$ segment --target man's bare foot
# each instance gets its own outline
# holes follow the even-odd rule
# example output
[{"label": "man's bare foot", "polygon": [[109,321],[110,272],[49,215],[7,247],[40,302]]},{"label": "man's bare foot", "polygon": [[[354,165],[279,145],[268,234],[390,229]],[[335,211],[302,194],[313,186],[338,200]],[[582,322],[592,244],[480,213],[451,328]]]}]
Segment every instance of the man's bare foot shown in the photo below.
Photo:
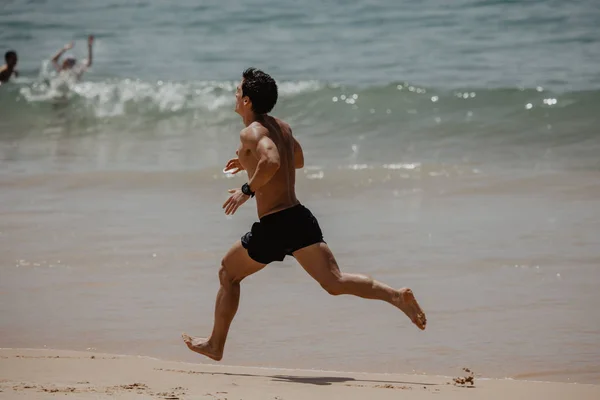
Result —
[{"label": "man's bare foot", "polygon": [[219,361],[222,359],[222,352],[215,351],[210,345],[206,339],[200,338],[195,338],[183,333],[182,337],[189,349],[193,351],[206,356],[214,360]]},{"label": "man's bare foot", "polygon": [[417,302],[411,289],[407,288],[399,289],[400,296],[398,300],[397,307],[401,309],[419,329],[424,330],[427,322],[425,314],[422,310]]}]

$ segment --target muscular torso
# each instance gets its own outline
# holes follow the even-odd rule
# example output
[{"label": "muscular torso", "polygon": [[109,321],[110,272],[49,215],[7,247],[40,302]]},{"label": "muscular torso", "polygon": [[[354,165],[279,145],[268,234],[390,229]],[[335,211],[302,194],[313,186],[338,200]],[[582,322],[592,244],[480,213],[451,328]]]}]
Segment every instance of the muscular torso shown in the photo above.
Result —
[{"label": "muscular torso", "polygon": [[[272,178],[264,185],[257,190],[255,194],[257,205],[258,216],[261,217],[293,206],[299,203],[295,193],[294,141],[289,126],[283,122],[273,117],[265,116],[263,120],[252,123],[259,124],[259,128],[262,135],[268,136],[275,144],[279,153],[280,159],[280,167]],[[247,172],[249,180],[254,174],[258,164],[258,160],[251,151],[242,144],[237,152],[238,158],[240,162]]]}]

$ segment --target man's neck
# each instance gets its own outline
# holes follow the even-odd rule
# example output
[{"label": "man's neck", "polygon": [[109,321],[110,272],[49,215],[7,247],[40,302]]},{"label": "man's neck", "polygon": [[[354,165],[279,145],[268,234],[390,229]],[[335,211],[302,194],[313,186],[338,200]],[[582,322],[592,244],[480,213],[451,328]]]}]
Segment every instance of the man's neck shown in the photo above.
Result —
[{"label": "man's neck", "polygon": [[260,120],[265,116],[263,115],[258,115],[252,112],[252,113],[249,114],[242,117],[244,125],[247,127],[251,125],[254,122],[258,120]]}]

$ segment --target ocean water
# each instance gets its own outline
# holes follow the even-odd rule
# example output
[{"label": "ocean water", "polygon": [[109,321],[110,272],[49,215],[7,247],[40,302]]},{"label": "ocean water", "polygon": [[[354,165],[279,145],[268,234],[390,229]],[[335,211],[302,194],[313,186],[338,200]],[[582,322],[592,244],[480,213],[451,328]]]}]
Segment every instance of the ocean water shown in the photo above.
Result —
[{"label": "ocean water", "polygon": [[[420,333],[403,315],[387,305],[349,297],[330,297],[291,259],[274,264],[243,282],[241,307],[234,322],[223,363],[232,364],[381,372],[413,372],[453,375],[468,366],[483,376],[600,383],[600,189],[600,32],[600,4],[596,1],[374,1],[281,3],[272,1],[44,1],[6,0],[0,3],[0,49],[18,51],[20,77],[0,87],[0,347],[50,347],[148,355],[187,361],[208,362],[183,346],[178,334],[207,335],[211,329],[219,259],[257,217],[251,201],[229,219],[220,210],[229,188],[240,186],[246,179],[224,175],[221,168],[235,153],[242,122],[233,111],[235,87],[244,68],[256,66],[272,74],[279,81],[280,99],[273,113],[289,122],[305,150],[306,168],[298,172],[298,197],[316,214],[343,271],[366,273],[391,285],[412,287],[428,315],[428,330]],[[84,59],[86,35],[95,34],[94,63],[81,82],[60,81],[50,70],[49,59],[63,44],[75,39],[74,56]]]}]

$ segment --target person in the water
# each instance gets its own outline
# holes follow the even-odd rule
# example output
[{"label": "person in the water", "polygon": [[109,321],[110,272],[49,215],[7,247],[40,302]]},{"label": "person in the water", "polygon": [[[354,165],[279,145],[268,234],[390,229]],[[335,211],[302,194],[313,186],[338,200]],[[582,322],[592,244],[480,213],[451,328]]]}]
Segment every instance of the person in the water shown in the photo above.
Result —
[{"label": "person in the water", "polygon": [[51,61],[53,65],[59,74],[68,73],[73,73],[77,79],[80,79],[83,74],[92,64],[93,56],[92,48],[95,36],[91,35],[88,38],[88,57],[84,62],[78,65],[75,57],[68,55],[60,64],[59,60],[64,53],[74,47],[74,41],[67,44],[55,54]]},{"label": "person in the water", "polygon": [[18,60],[17,54],[14,50],[10,50],[5,53],[5,63],[0,69],[0,84],[7,82],[12,76],[18,77],[18,72],[15,68],[17,64]]}]

